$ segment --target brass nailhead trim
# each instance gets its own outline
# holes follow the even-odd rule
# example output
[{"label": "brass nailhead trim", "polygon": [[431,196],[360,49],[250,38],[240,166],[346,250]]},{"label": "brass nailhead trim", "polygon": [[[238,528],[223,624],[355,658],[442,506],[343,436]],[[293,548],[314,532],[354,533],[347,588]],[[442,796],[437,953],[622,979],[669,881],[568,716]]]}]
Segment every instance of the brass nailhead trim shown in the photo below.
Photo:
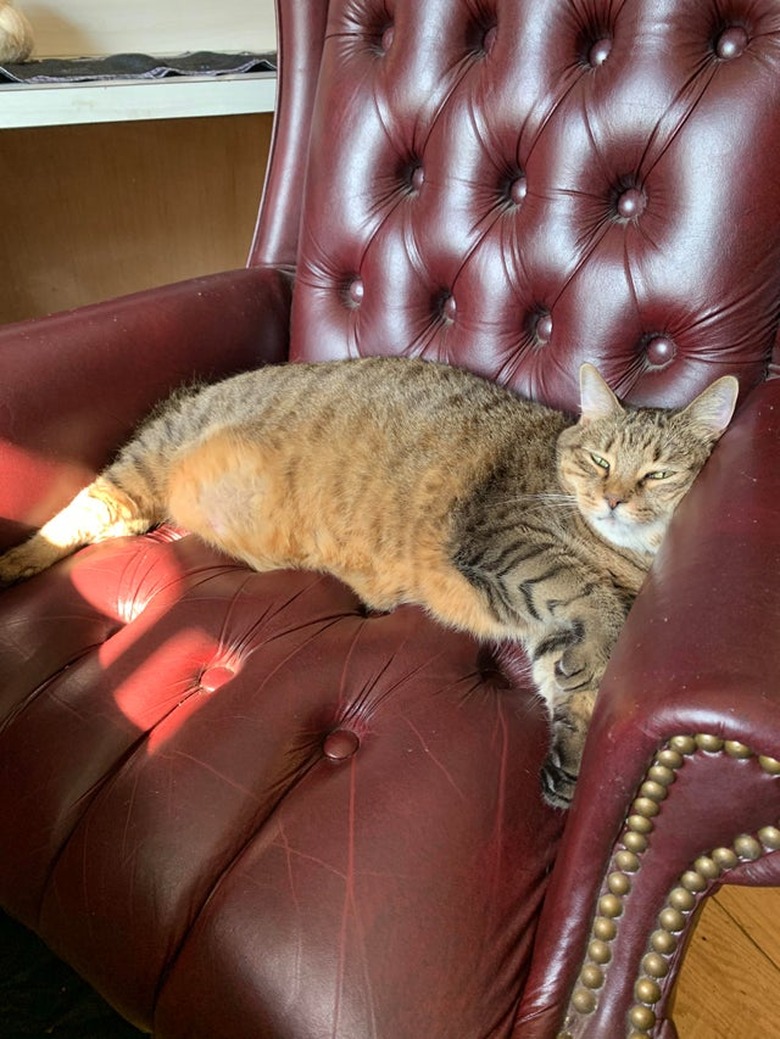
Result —
[{"label": "brass nailhead trim", "polygon": [[698,734],[695,738],[695,742],[698,747],[705,752],[716,753],[722,750],[725,742],[720,738],[716,736],[707,734]]},{"label": "brass nailhead trim", "polygon": [[602,916],[612,919],[620,916],[623,910],[623,905],[622,900],[618,895],[608,894],[601,897],[598,904],[599,910]]},{"label": "brass nailhead trim", "polygon": [[669,969],[668,960],[676,949],[677,940],[673,932],[681,932],[699,900],[690,892],[702,893],[716,877],[744,862],[754,861],[763,855],[780,847],[780,830],[773,826],[760,828],[756,836],[745,834],[737,836],[730,848],[722,847],[714,849],[710,856],[700,856],[691,868],[681,875],[679,885],[671,890],[666,905],[659,915],[660,930],[651,937],[650,946],[656,953],[648,952],[642,962],[642,971],[635,985],[636,1003],[629,1015],[632,1023],[638,1030],[630,1033],[637,1039],[648,1039],[656,1020],[648,1027],[639,1027],[630,1015],[643,1009],[650,1011],[662,994],[657,978],[667,976]]},{"label": "brass nailhead trim", "polygon": [[631,883],[628,875],[619,871],[610,874],[607,881],[608,887],[612,894],[621,897],[627,895],[631,889]]},{"label": "brass nailhead trim", "polygon": [[691,869],[683,873],[680,879],[681,885],[687,890],[694,893],[700,893],[706,890],[708,883],[706,876],[701,872],[695,869]]},{"label": "brass nailhead trim", "polygon": [[[780,776],[780,760],[755,754],[747,745],[701,732],[694,736],[682,735],[673,737],[658,751],[634,800],[622,836],[607,873],[579,981],[572,995],[567,1016],[567,1027],[559,1033],[558,1039],[570,1039],[572,1033],[568,1029],[574,1016],[592,1014],[598,1006],[598,990],[603,986],[612,956],[610,944],[616,938],[624,901],[630,894],[634,874],[638,873],[662,804],[686,758],[698,752],[713,754],[724,753],[735,759],[757,758],[760,768],[769,775]],[[760,828],[756,834],[739,834],[730,847],[718,847],[699,857],[682,873],[658,916],[658,929],[651,935],[634,991],[636,1002],[628,1014],[627,1039],[649,1039],[656,1022],[654,1007],[663,995],[663,980],[668,976],[671,958],[677,950],[679,939],[700,899],[713,881],[742,862],[753,861],[770,851],[780,850],[780,824]]]},{"label": "brass nailhead trim", "polygon": [[644,958],[642,962],[642,967],[645,974],[654,978],[661,978],[666,976],[668,972],[668,962],[664,956],[656,952],[649,952]]},{"label": "brass nailhead trim", "polygon": [[753,756],[753,751],[746,745],[736,741],[725,741],[724,748],[727,754],[733,757],[744,759],[749,758]]},{"label": "brass nailhead trim", "polygon": [[615,863],[619,870],[629,874],[639,871],[640,861],[637,854],[629,850],[622,850],[617,852],[614,858]]},{"label": "brass nailhead trim", "polygon": [[617,929],[614,921],[601,916],[597,916],[594,922],[592,931],[596,938],[606,942],[610,942],[616,937]]},{"label": "brass nailhead trim", "polygon": [[652,933],[650,940],[650,947],[658,954],[664,956],[671,956],[676,950],[678,942],[677,938],[671,931],[664,929],[659,929]]},{"label": "brass nailhead trim", "polygon": [[581,973],[581,981],[587,988],[594,989],[598,989],[603,985],[604,979],[603,971],[598,967],[592,964],[587,964],[583,969]]},{"label": "brass nailhead trim", "polygon": [[601,966],[605,965],[610,962],[612,954],[609,943],[598,939],[593,939],[590,944],[588,950],[588,955],[591,961]]},{"label": "brass nailhead trim", "polygon": [[771,850],[776,850],[780,849],[780,829],[773,826],[766,826],[758,831],[757,836],[762,845]]}]

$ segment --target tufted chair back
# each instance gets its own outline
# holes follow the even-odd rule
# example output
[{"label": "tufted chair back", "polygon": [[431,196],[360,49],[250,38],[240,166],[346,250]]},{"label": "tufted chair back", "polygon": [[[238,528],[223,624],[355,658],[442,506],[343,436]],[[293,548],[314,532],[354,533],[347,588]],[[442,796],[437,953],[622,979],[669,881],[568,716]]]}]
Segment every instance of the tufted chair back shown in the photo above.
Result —
[{"label": "tufted chair back", "polygon": [[[291,352],[295,358],[312,359],[391,353],[422,356],[463,365],[555,406],[575,407],[577,367],[585,359],[597,364],[619,394],[639,403],[672,405],[684,402],[720,373],[732,370],[748,387],[765,377],[776,330],[780,283],[780,198],[770,164],[780,141],[780,8],[770,0],[425,0],[314,0],[305,7],[281,0],[279,12],[283,49],[280,119],[253,261],[293,264],[296,274]],[[302,207],[299,240],[285,214],[286,235],[279,241],[282,205]]]}]

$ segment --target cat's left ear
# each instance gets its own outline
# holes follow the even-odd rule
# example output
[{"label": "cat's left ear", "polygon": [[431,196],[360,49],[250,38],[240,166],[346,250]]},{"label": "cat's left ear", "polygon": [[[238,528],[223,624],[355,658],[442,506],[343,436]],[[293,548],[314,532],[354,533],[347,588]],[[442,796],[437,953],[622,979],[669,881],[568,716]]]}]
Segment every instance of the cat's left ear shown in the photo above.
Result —
[{"label": "cat's left ear", "polygon": [[615,395],[593,365],[586,362],[581,365],[579,373],[581,406],[580,411],[580,422],[584,424],[600,419],[613,417],[623,413],[623,409]]},{"label": "cat's left ear", "polygon": [[727,375],[716,380],[687,406],[682,413],[691,421],[704,428],[713,439],[717,440],[729,425],[734,412],[739,391],[739,382],[733,375]]}]

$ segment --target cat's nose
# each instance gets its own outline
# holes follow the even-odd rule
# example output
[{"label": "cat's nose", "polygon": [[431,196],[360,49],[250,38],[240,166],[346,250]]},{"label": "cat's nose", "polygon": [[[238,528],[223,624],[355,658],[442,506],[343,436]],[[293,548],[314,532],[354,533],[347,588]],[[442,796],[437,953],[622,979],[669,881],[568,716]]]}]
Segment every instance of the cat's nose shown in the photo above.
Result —
[{"label": "cat's nose", "polygon": [[623,503],[625,499],[620,497],[616,494],[606,494],[605,499],[609,507],[610,511],[614,511],[619,505]]}]

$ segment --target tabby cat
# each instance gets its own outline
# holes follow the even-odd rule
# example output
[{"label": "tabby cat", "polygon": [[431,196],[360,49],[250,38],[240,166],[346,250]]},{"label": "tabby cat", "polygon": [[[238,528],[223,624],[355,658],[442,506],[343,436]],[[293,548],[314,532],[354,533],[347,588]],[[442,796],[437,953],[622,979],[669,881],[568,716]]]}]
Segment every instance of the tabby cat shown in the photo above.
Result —
[{"label": "tabby cat", "polygon": [[388,610],[400,603],[420,603],[438,620],[486,640],[520,640],[527,652],[535,685],[551,711],[554,741],[541,780],[548,801],[564,807],[570,800],[593,702],[613,644],[676,507],[731,419],[739,387],[734,376],[722,376],[683,410],[623,408],[594,367],[586,363],[580,370],[581,407],[579,421],[461,370],[420,359],[374,358],[265,367],[212,385],[178,391],[144,423],[111,465],[29,541],[0,557],[0,582],[7,584],[33,575],[84,544],[144,531],[169,519],[259,571],[293,566],[330,572],[345,581],[374,610]]}]

